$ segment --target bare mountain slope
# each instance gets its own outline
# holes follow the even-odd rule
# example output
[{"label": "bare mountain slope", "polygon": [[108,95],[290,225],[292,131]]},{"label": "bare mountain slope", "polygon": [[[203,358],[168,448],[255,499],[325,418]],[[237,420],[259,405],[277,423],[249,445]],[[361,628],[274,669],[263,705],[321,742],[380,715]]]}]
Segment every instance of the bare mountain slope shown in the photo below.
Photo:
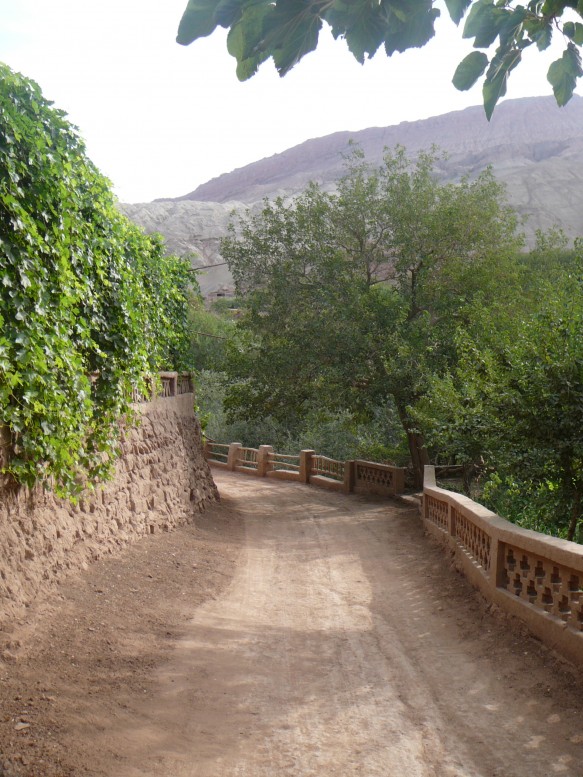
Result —
[{"label": "bare mountain slope", "polygon": [[[382,128],[372,128],[356,132],[341,132],[308,141],[286,151],[213,179],[183,197],[146,204],[122,206],[127,215],[150,231],[159,230],[166,238],[170,249],[181,253],[198,252],[204,257],[197,264],[215,264],[221,261],[218,248],[233,208],[239,211],[265,197],[289,196],[301,191],[310,179],[330,189],[342,172],[342,157],[351,139],[357,142],[371,161],[380,161],[384,148],[402,144],[412,153],[436,145],[448,152],[448,159],[440,163],[440,173],[444,180],[455,180],[466,174],[474,174],[491,164],[498,178],[506,184],[510,201],[528,220],[526,230],[531,233],[558,223],[571,237],[583,233],[583,98],[575,96],[565,108],[558,108],[552,97],[507,100],[498,107],[491,122],[487,123],[481,106],[418,121]],[[208,292],[230,282],[224,267],[209,272],[202,280],[203,289]]]},{"label": "bare mountain slope", "polygon": [[492,121],[488,123],[480,106],[427,119],[383,128],[372,128],[356,132],[341,132],[308,141],[286,151],[223,175],[200,186],[192,192],[177,199],[222,202],[234,200],[250,203],[275,193],[295,193],[311,179],[325,184],[338,178],[342,170],[342,156],[350,139],[358,143],[371,161],[381,160],[384,148],[402,144],[411,152],[437,145],[448,153],[449,159],[443,166],[443,173],[447,178],[479,170],[489,164],[504,170],[509,168],[517,169],[562,157],[575,147],[580,154],[583,148],[583,98],[576,97],[564,108],[558,108],[552,97],[506,101],[497,108]]}]

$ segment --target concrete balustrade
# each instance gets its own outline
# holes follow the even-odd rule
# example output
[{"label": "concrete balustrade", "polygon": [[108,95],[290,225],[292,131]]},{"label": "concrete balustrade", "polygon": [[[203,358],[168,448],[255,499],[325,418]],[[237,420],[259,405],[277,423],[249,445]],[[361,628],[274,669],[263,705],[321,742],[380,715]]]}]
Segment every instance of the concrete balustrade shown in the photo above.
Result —
[{"label": "concrete balustrade", "polygon": [[577,663],[583,663],[583,547],[578,544],[518,527],[465,496],[436,487],[434,467],[425,467],[422,515],[426,531],[439,541],[454,557],[456,564],[487,599],[505,611],[521,619],[543,642]]},{"label": "concrete balustrade", "polygon": [[232,443],[228,445],[207,440],[205,444],[205,454],[209,463],[213,466],[256,476],[273,478],[313,485],[344,493],[367,493],[385,496],[395,496],[404,492],[404,469],[398,467],[359,460],[342,462],[318,454],[312,450],[303,450],[297,455],[275,453],[271,445],[262,445],[257,448],[244,448],[241,443]]}]

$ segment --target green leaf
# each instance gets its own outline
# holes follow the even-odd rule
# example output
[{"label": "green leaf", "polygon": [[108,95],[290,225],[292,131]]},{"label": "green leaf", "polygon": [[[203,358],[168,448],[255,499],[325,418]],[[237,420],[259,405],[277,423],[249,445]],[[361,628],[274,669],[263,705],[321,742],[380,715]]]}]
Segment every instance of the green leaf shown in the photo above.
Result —
[{"label": "green leaf", "polygon": [[483,95],[484,107],[487,118],[490,120],[498,100],[505,95],[507,87],[507,81],[509,73],[517,66],[521,59],[522,53],[520,49],[513,48],[511,49],[498,49],[497,53],[490,64],[483,87]]},{"label": "green leaf", "polygon": [[528,34],[531,40],[535,42],[539,51],[547,50],[551,42],[553,29],[551,21],[545,18],[534,18],[530,17],[525,20],[524,27]]},{"label": "green leaf", "polygon": [[455,22],[456,26],[461,20],[471,4],[472,0],[445,0],[450,17]]},{"label": "green leaf", "polygon": [[389,56],[396,52],[403,52],[409,48],[422,47],[435,35],[434,24],[440,13],[429,0],[400,0],[399,4],[392,2],[389,7],[391,14],[388,19],[387,24],[388,33],[385,39],[385,51]]},{"label": "green leaf", "polygon": [[496,40],[505,21],[512,12],[500,7],[494,5],[493,0],[477,0],[472,7],[465,24],[463,34],[463,38],[474,38],[474,48],[487,48]]},{"label": "green leaf", "polygon": [[210,35],[218,26],[229,28],[239,20],[247,7],[255,5],[270,5],[269,0],[189,0],[180,22],[177,37],[177,42],[182,45],[187,45],[199,38]]},{"label": "green leaf", "polygon": [[561,58],[552,63],[549,68],[547,77],[552,86],[556,101],[561,106],[565,105],[571,98],[576,85],[577,80],[583,73],[581,66],[581,57],[579,51],[573,43],[569,43]]},{"label": "green leaf", "polygon": [[386,33],[386,17],[382,13],[380,5],[368,5],[341,0],[337,0],[331,8],[326,12],[325,19],[331,26],[334,38],[345,37],[349,49],[359,63],[363,63],[366,55],[372,57],[384,40]]},{"label": "green leaf", "polygon": [[[245,0],[220,0],[216,5],[215,20],[219,26],[226,28],[231,27],[241,16]],[[264,0],[264,4],[266,4],[266,0]],[[258,0],[255,0],[256,5]]]},{"label": "green leaf", "polygon": [[232,26],[228,34],[227,45],[229,53],[237,59],[237,77],[242,81],[246,80],[255,74],[259,65],[268,58],[268,54],[262,51],[263,27],[265,17],[270,10],[269,6],[261,4],[262,5],[252,5],[247,8],[237,23]]},{"label": "green leaf", "polygon": [[527,15],[526,8],[519,6],[511,11],[506,13],[500,25],[499,32],[500,40],[502,44],[506,43],[510,45],[514,42],[518,43],[523,36],[522,28]]},{"label": "green leaf", "polygon": [[566,22],[563,27],[563,31],[566,36],[572,40],[575,44],[579,46],[583,45],[583,24],[578,22]]},{"label": "green leaf", "polygon": [[472,52],[464,58],[457,67],[452,80],[453,85],[459,90],[462,91],[470,89],[483,74],[487,68],[489,60],[485,53],[481,52]]},{"label": "green leaf", "polygon": [[269,8],[269,12],[265,16],[263,31],[263,46],[265,51],[270,52],[280,76],[284,76],[303,56],[316,48],[322,23],[320,16],[314,12],[312,5],[301,0],[287,0]]},{"label": "green leaf", "polygon": [[188,4],[180,21],[177,36],[177,42],[182,45],[187,45],[191,43],[196,39],[210,35],[217,27],[216,13],[217,9],[217,0],[189,0]]}]

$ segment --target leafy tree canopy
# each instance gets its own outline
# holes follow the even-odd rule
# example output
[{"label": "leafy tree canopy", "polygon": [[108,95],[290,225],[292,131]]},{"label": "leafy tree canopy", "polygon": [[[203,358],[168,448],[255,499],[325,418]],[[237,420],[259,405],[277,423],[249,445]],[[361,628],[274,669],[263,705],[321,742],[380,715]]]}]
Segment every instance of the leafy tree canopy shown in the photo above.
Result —
[{"label": "leafy tree canopy", "polygon": [[456,356],[452,337],[476,299],[507,299],[512,293],[516,254],[521,244],[515,213],[505,203],[503,190],[489,171],[458,184],[439,184],[434,174],[435,152],[422,153],[413,165],[402,148],[387,152],[382,167],[370,167],[357,149],[347,158],[347,170],[335,194],[326,193],[314,184],[292,202],[266,202],[262,212],[242,220],[221,245],[246,310],[239,324],[239,337],[230,351],[229,368],[235,381],[226,400],[230,407],[252,418],[268,414],[290,423],[315,406],[366,414],[392,402],[408,436],[411,456],[419,479],[424,461],[423,443],[415,431],[408,409],[423,395],[431,372],[444,369]]},{"label": "leafy tree canopy", "polygon": [[[344,38],[350,51],[359,62],[371,57],[382,47],[388,55],[424,45],[435,35],[434,23],[440,11],[431,0],[274,0],[189,0],[179,26],[177,41],[186,46],[201,37],[208,36],[219,26],[229,29],[227,44],[229,53],[237,59],[237,76],[244,81],[256,73],[259,65],[271,57],[280,75],[284,76],[304,55],[317,47],[319,34],[325,21],[336,38]],[[463,38],[473,39],[475,50],[460,63],[453,77],[453,84],[460,90],[469,90],[483,75],[483,97],[486,114],[490,118],[499,99],[505,94],[509,75],[520,64],[524,50],[535,45],[539,52],[549,47],[554,32],[562,33],[566,46],[562,56],[551,64],[548,74],[558,105],[565,105],[571,97],[578,79],[582,74],[580,47],[583,43],[583,8],[578,0],[532,0],[524,5],[514,0],[444,0],[450,17],[457,25],[465,18]]]},{"label": "leafy tree canopy", "polygon": [[576,254],[560,276],[555,266],[552,283],[539,275],[538,296],[518,315],[510,315],[502,309],[478,310],[471,327],[456,334],[458,360],[453,370],[441,376],[433,376],[431,386],[416,411],[418,419],[427,434],[442,451],[461,463],[473,463],[481,458],[491,473],[484,492],[492,507],[506,517],[515,519],[531,528],[546,530],[574,539],[583,510],[583,376],[583,280],[581,256]]}]

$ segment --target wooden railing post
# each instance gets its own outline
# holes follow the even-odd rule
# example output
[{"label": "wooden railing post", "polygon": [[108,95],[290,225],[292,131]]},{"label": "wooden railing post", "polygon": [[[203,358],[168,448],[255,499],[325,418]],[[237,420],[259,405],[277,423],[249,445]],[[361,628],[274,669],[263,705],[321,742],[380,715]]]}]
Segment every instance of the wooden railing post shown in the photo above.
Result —
[{"label": "wooden railing post", "polygon": [[237,465],[239,450],[243,447],[241,442],[230,443],[229,448],[227,462],[227,467],[230,471],[234,471]]},{"label": "wooden railing post", "polygon": [[273,451],[273,447],[270,445],[260,445],[258,449],[257,460],[257,475],[263,477],[267,475],[267,472],[273,469],[273,463],[270,461],[269,456]]},{"label": "wooden railing post", "polygon": [[315,450],[302,450],[300,453],[300,465],[299,463],[300,481],[301,483],[308,484],[310,480],[312,458],[315,454]]}]

